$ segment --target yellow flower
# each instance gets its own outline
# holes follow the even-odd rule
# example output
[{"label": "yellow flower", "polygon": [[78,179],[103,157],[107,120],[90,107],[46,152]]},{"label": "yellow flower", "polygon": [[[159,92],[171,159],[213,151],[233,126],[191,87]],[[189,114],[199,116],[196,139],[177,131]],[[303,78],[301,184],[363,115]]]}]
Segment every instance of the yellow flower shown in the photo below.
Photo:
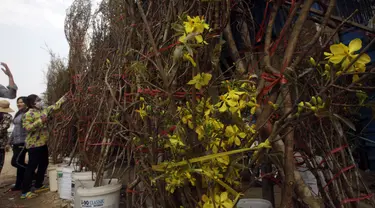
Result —
[{"label": "yellow flower", "polygon": [[198,16],[194,16],[196,17],[192,18],[189,16],[187,16],[188,21],[185,21],[184,24],[185,32],[189,34],[190,33],[197,33],[199,34],[204,32],[204,29],[208,29],[207,30],[210,28],[209,26],[205,21],[203,17],[201,18]]},{"label": "yellow flower", "polygon": [[206,147],[207,150],[211,149],[213,153],[218,153],[220,147],[221,148],[225,150],[225,147],[226,145],[224,141],[221,140],[223,139],[217,138],[216,138],[212,140],[210,144]]},{"label": "yellow flower", "polygon": [[189,85],[194,85],[196,89],[200,90],[203,87],[201,86],[205,86],[208,85],[212,77],[212,75],[208,73],[200,73],[193,77],[194,78],[187,83]]},{"label": "yellow flower", "polygon": [[[359,55],[355,53],[360,50],[362,47],[362,41],[358,38],[356,38],[349,43],[349,47],[341,43],[332,45],[330,47],[331,54],[326,52],[324,53],[327,57],[331,63],[338,64],[342,63],[342,68],[346,68],[352,60],[356,58]],[[355,62],[360,64],[365,65],[371,61],[371,58],[366,54],[364,54]]]},{"label": "yellow flower", "polygon": [[185,170],[174,169],[170,170],[167,170],[166,173],[167,177],[165,178],[166,186],[166,190],[170,192],[170,193],[174,193],[175,189],[179,187],[182,187],[185,183],[185,181],[189,181],[194,187],[195,183],[195,178],[191,176],[189,170]]},{"label": "yellow flower", "polygon": [[202,170],[203,174],[210,178],[218,179],[219,178],[223,178],[223,175],[219,169],[219,167],[213,166],[215,167],[211,167],[207,165],[206,165],[202,167]]},{"label": "yellow flower", "polygon": [[230,91],[219,98],[223,101],[216,104],[217,107],[221,107],[219,108],[219,112],[224,112],[228,110],[228,109],[233,113],[235,113],[242,108],[245,107],[245,102],[241,102],[239,103],[240,96],[244,94],[246,92],[242,92],[234,90],[228,90]]},{"label": "yellow flower", "polygon": [[226,166],[228,166],[230,162],[230,159],[228,155],[225,156],[216,158],[216,160],[220,163],[224,165],[223,167],[222,165],[222,168],[226,168]]},{"label": "yellow flower", "polygon": [[240,138],[242,138],[242,139],[246,137],[246,133],[242,132],[241,131],[236,125],[232,125],[234,126],[227,126],[225,130],[225,136],[229,138],[228,140],[228,144],[231,145],[234,143],[238,146],[242,145],[241,144],[241,142]]},{"label": "yellow flower", "polygon": [[181,119],[184,124],[187,124],[190,129],[193,129],[192,116],[193,115],[190,114],[183,116],[182,119]]},{"label": "yellow flower", "polygon": [[203,195],[202,198],[203,203],[204,201],[203,208],[233,208],[234,206],[234,205],[233,201],[229,199],[228,194],[227,192],[223,192],[220,194],[215,194],[214,199],[209,198],[207,195]]},{"label": "yellow flower", "polygon": [[141,119],[144,119],[145,116],[147,116],[147,111],[146,113],[144,104],[141,105],[143,106],[139,109],[135,111],[138,112],[141,117]]}]

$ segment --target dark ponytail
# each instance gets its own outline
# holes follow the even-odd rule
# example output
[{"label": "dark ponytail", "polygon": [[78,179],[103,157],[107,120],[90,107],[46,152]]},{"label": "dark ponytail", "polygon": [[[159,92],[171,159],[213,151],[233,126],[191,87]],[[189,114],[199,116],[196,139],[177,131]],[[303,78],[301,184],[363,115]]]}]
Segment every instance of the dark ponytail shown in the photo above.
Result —
[{"label": "dark ponytail", "polygon": [[29,95],[26,99],[26,102],[25,103],[27,107],[26,113],[30,108],[34,108],[35,103],[38,97],[37,95],[33,94]]}]

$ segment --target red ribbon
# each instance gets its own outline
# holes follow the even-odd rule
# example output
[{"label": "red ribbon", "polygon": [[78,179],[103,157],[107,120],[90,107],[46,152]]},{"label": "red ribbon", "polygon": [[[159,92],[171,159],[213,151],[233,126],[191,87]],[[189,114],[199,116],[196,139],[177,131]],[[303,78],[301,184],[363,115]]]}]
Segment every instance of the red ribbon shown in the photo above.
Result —
[{"label": "red ribbon", "polygon": [[341,201],[341,204],[351,203],[352,202],[356,202],[371,198],[373,195],[374,194],[368,194],[370,195],[366,195],[361,197],[355,198],[351,198],[345,199]]},{"label": "red ribbon", "polygon": [[334,149],[329,152],[325,158],[325,159],[320,162],[318,166],[321,166],[325,161],[326,163],[326,159],[328,156],[338,152],[348,147],[348,144],[347,144],[345,145],[344,145],[340,147]]},{"label": "red ribbon", "polygon": [[263,19],[258,32],[257,33],[255,38],[256,40],[256,42],[260,42],[262,39],[264,35],[265,31],[265,24],[268,12],[269,3],[272,1],[271,0],[267,1],[266,6],[266,7],[263,13],[264,15],[263,14]]},{"label": "red ribbon", "polygon": [[[280,33],[279,38],[274,42],[270,51],[270,56],[273,56],[280,42],[284,36],[286,31],[289,29],[284,26],[281,32]],[[291,9],[290,7],[289,13],[287,17],[287,20],[291,14],[291,13],[295,6],[295,0],[292,0],[291,5]],[[286,42],[286,39],[285,40]]]},{"label": "red ribbon", "polygon": [[273,87],[279,83],[284,84],[288,83],[287,82],[287,78],[286,80],[283,74],[282,74],[285,70],[287,62],[287,60],[285,60],[283,67],[281,71],[281,73],[275,74],[277,73],[268,74],[270,73],[265,73],[265,72],[261,74],[261,76],[266,82],[270,82],[271,84],[267,86],[264,87],[262,91],[259,95],[261,97],[269,92]]},{"label": "red ribbon", "polygon": [[335,173],[334,177],[322,188],[325,189],[338,177],[343,173],[346,172],[351,169],[355,167],[354,163],[353,165],[347,167],[341,170],[336,174]]}]

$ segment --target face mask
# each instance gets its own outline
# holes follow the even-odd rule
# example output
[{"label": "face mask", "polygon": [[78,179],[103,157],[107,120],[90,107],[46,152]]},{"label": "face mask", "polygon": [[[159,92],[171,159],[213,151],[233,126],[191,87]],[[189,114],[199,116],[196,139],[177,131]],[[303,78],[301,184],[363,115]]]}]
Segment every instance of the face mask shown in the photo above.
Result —
[{"label": "face mask", "polygon": [[40,101],[35,103],[35,107],[39,109],[43,109],[44,108],[44,104],[43,101]]}]

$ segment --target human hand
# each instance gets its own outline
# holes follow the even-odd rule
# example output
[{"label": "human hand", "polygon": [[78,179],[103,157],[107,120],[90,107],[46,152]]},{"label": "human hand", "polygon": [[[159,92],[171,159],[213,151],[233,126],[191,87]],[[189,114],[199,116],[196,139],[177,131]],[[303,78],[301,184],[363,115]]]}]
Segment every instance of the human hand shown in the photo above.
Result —
[{"label": "human hand", "polygon": [[3,62],[0,63],[3,68],[0,69],[9,77],[12,78],[13,76],[7,64]]}]

